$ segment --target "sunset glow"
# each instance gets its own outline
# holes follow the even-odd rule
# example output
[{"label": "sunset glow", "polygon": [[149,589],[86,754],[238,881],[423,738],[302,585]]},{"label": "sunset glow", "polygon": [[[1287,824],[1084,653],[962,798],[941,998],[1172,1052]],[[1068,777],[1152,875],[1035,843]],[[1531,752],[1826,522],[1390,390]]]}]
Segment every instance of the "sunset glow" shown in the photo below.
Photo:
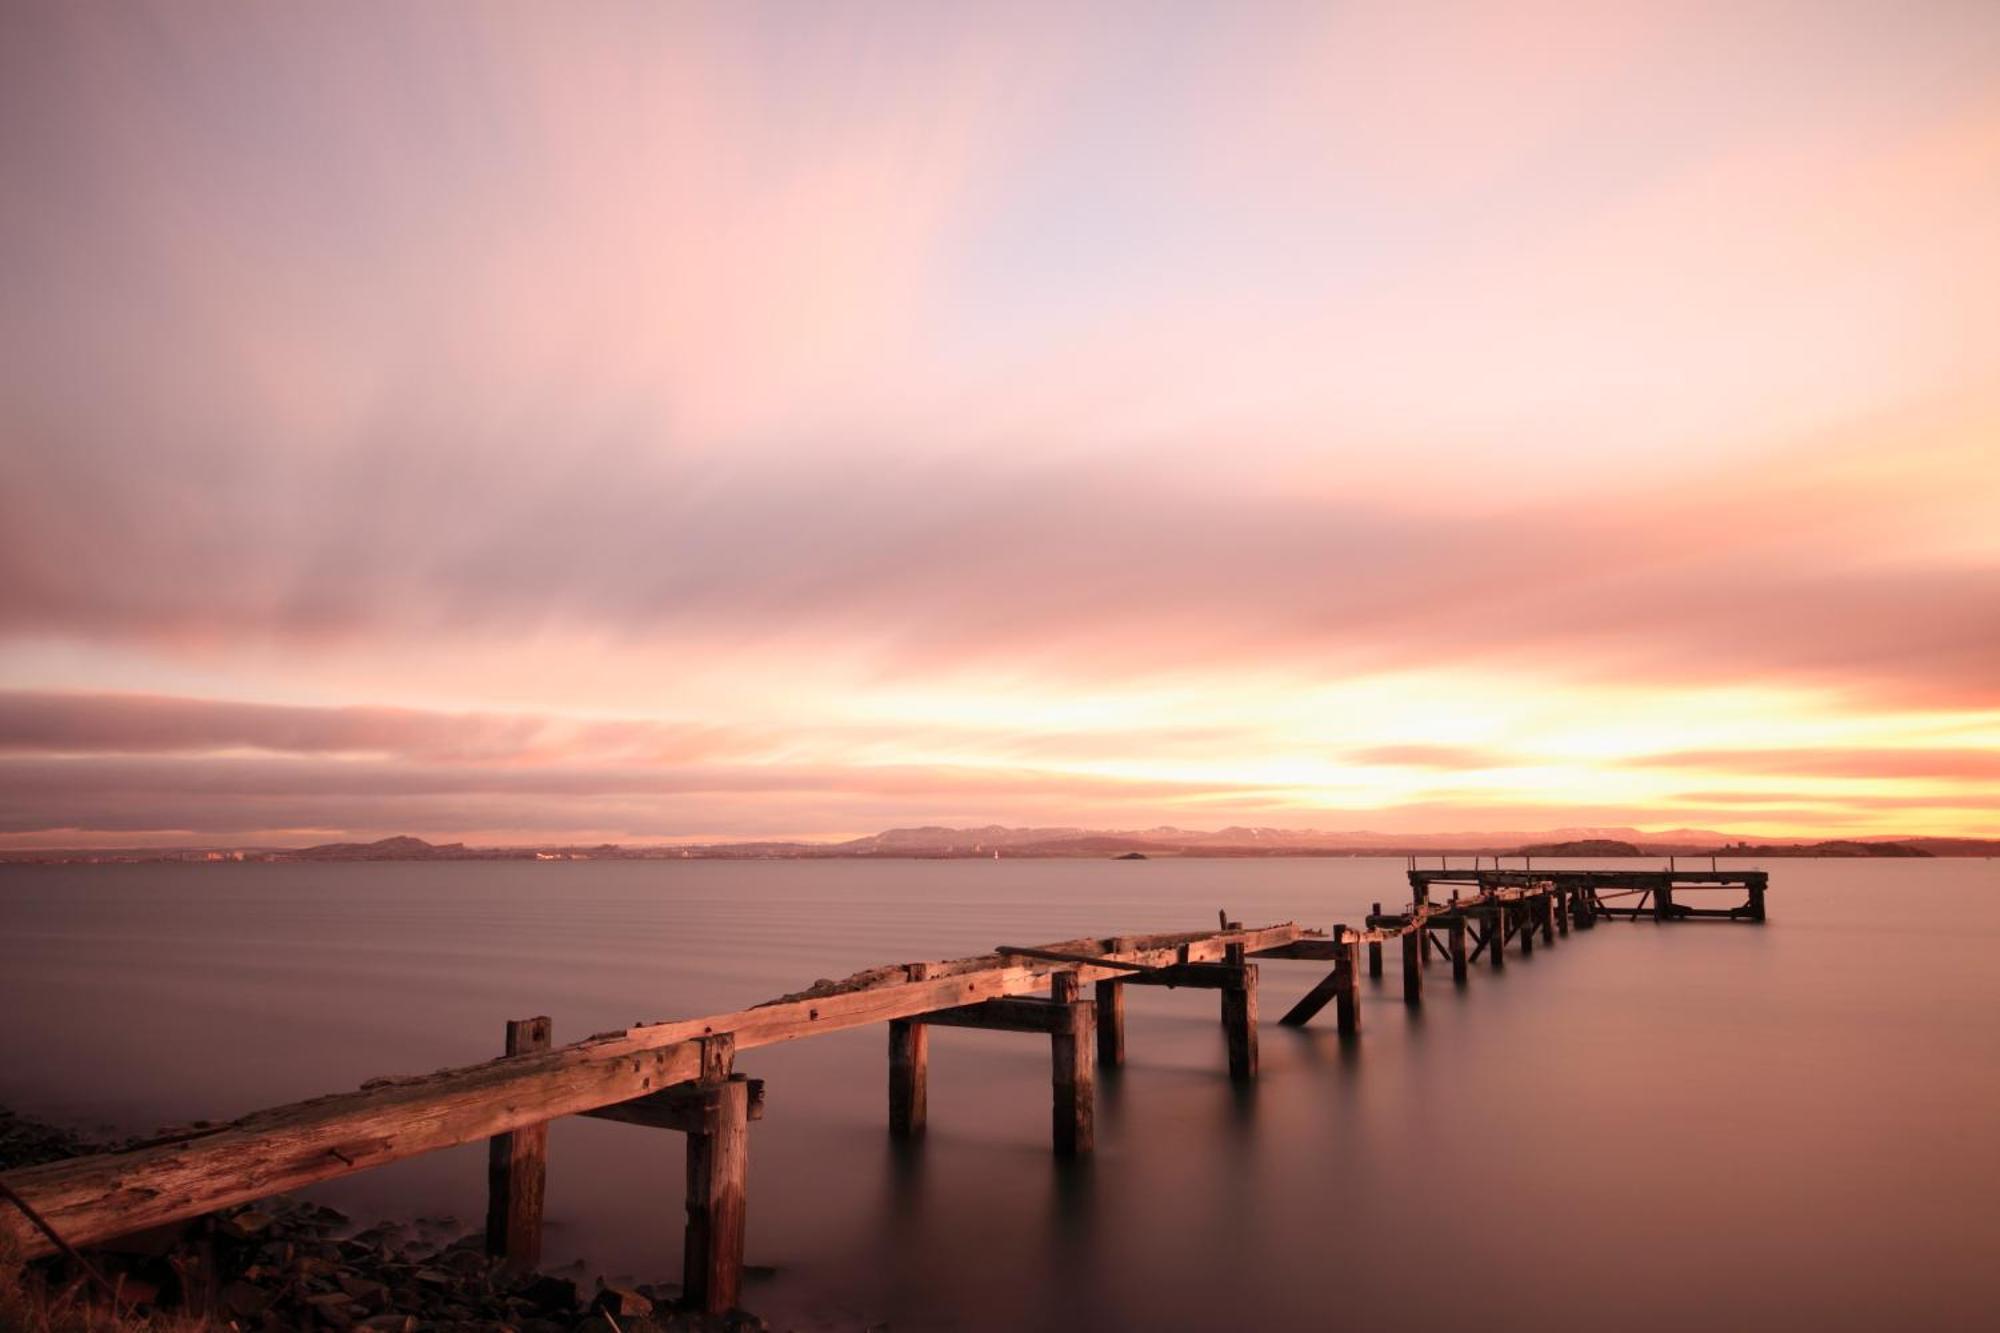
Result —
[{"label": "sunset glow", "polygon": [[1929,5],[1216,6],[1163,26],[1120,6],[406,6],[10,5],[0,17],[0,239],[9,285],[0,315],[0,847],[292,843],[403,833],[487,843],[845,837],[913,823],[1459,832],[1612,825],[1766,836],[2000,835],[2000,7]]}]

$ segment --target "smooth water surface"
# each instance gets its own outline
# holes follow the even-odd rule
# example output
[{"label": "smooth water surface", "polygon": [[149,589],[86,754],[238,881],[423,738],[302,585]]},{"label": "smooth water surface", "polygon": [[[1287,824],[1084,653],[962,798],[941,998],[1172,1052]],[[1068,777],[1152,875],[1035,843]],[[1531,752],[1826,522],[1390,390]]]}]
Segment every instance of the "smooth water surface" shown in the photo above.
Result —
[{"label": "smooth water surface", "polygon": [[[885,1031],[879,1026],[745,1053],[738,1068],[769,1081],[768,1116],[752,1130],[749,1257],[748,1305],[790,1328],[882,1321],[909,1328],[1484,1328],[1985,1327],[2000,1293],[2000,862],[1774,861],[1769,925],[1608,923],[1455,986],[1433,965],[1422,1013],[1405,1011],[1396,972],[1364,985],[1362,1037],[1343,1044],[1327,1012],[1301,1033],[1274,1024],[1323,966],[1262,964],[1262,1077],[1247,1091],[1228,1083],[1214,992],[1130,989],[1127,1068],[1101,1076],[1096,1156],[1066,1167],[1048,1152],[1048,1044],[1031,1036],[939,1029],[932,1036],[930,1135],[912,1152],[887,1140]],[[0,1104],[66,1123],[135,1133],[492,1056],[507,1017],[552,1014],[558,1042],[643,1020],[728,1010],[875,963],[938,958],[1082,935],[1204,928],[1222,907],[1246,923],[1359,921],[1371,900],[1406,901],[1401,860],[671,862],[12,867],[0,879]],[[648,1281],[679,1277],[681,1137],[571,1118],[552,1129],[547,1260]],[[474,1145],[332,1183],[313,1192],[362,1219],[483,1212],[484,1153]]]}]

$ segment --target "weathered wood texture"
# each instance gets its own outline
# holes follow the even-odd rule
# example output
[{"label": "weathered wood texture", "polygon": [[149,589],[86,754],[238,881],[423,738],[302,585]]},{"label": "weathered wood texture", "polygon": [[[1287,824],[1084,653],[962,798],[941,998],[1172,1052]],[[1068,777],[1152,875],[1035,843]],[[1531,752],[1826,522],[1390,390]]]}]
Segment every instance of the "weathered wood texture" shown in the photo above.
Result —
[{"label": "weathered wood texture", "polygon": [[1258,970],[1256,965],[1247,963],[1241,946],[1233,946],[1226,967],[1232,977],[1221,993],[1221,1018],[1225,1032],[1228,1070],[1232,1080],[1241,1083],[1254,1080],[1258,1069],[1257,996]]},{"label": "weathered wood texture", "polygon": [[[5,1181],[74,1245],[86,1245],[415,1156],[631,1100],[701,1076],[701,1038],[731,1034],[737,1051],[1047,988],[1056,965],[989,955],[930,964],[936,975],[912,981],[904,965],[877,969],[743,1011],[634,1027],[545,1052],[512,1056],[417,1078],[376,1081],[356,1091],[256,1112],[229,1123],[111,1153],[82,1157],[8,1173]],[[1231,942],[1253,953],[1317,936],[1290,923],[1258,929],[1130,937],[1116,958],[1155,966],[1221,960]],[[0,1231],[25,1259],[49,1253],[54,1247],[14,1209],[0,1209]],[[1052,951],[1109,954],[1108,940],[1084,939],[1047,945]],[[1079,981],[1129,976],[1128,970],[1109,966],[1066,968]]]},{"label": "weathered wood texture", "polygon": [[[488,1202],[485,1238],[486,1254],[504,1259],[510,1267],[529,1272],[540,1263],[546,1171],[548,1130],[546,1121],[498,1134],[489,1141]],[[517,1056],[548,1051],[552,1044],[552,1020],[546,1016],[506,1022],[504,1055]]]},{"label": "weathered wood texture", "polygon": [[1101,980],[1094,983],[1096,1011],[1097,1057],[1100,1066],[1110,1068],[1121,1067],[1125,1060],[1125,1029],[1124,1020],[1125,1004],[1124,983],[1114,980]]},{"label": "weathered wood texture", "polygon": [[703,1088],[702,1125],[686,1137],[687,1224],[684,1239],[683,1292],[693,1307],[711,1314],[727,1312],[738,1304],[744,1250],[747,1204],[748,1092],[746,1080],[732,1078]]},{"label": "weathered wood texture", "polygon": [[1060,1156],[1077,1156],[1094,1150],[1095,1107],[1094,1002],[1082,998],[1082,989],[1075,973],[1062,973],[1053,978],[1052,1001],[1067,1010],[1068,1020],[1065,1030],[1052,1035],[1052,1126],[1055,1152]]}]

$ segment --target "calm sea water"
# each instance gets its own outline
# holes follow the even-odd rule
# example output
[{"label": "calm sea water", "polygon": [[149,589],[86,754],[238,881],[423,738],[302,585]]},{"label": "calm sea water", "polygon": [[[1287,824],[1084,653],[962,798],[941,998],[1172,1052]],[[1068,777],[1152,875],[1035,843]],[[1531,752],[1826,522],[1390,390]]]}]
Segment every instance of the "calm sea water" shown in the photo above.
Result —
[{"label": "calm sea water", "polygon": [[[1128,1002],[1129,1066],[1102,1078],[1095,1159],[1066,1167],[1049,1154],[1047,1042],[1033,1037],[943,1029],[933,1033],[930,1137],[912,1152],[886,1138],[885,1035],[880,1027],[746,1053],[738,1067],[769,1082],[769,1112],[751,1139],[749,1305],[791,1328],[886,1320],[898,1328],[1384,1328],[1990,1327],[2000,1295],[2000,862],[1777,861],[1768,926],[1608,924],[1474,977],[1461,991],[1434,965],[1422,1013],[1405,1012],[1396,973],[1364,985],[1362,1038],[1343,1044],[1326,1013],[1303,1033],[1274,1024],[1323,967],[1263,964],[1262,1078],[1247,1092],[1229,1085],[1214,993],[1133,989]],[[126,1132],[210,1117],[494,1055],[505,1018],[550,1013],[559,1041],[642,1020],[726,1010],[874,963],[944,957],[1086,934],[1204,928],[1221,907],[1248,923],[1358,921],[1370,900],[1405,901],[1401,860],[655,863],[9,868],[0,882],[0,1102],[47,1119]],[[679,1277],[681,1137],[668,1132],[572,1119],[552,1128],[548,1261],[645,1281]],[[482,1214],[484,1150],[473,1146],[368,1173],[314,1192],[360,1218]]]}]

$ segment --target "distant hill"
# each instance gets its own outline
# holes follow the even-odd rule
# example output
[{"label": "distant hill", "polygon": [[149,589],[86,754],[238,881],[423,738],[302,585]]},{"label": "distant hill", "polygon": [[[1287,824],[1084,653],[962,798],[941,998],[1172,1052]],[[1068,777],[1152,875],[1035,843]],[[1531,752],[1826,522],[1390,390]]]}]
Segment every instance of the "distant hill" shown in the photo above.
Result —
[{"label": "distant hill", "polygon": [[1718,854],[1739,857],[1992,857],[2000,854],[2000,840],[1911,836],[1832,840],[1780,839],[1755,843],[1704,830],[1679,829],[1653,834],[1630,828],[1565,828],[1538,831],[1407,835],[1234,826],[1210,832],[1166,826],[1127,831],[1058,826],[986,826],[963,828],[932,826],[900,828],[840,842],[766,841],[696,844],[471,847],[463,843],[434,844],[408,834],[366,842],[337,842],[302,848],[230,847],[31,849],[0,853],[0,862],[87,863],[180,862],[313,862],[660,859],[1009,858],[1100,858],[1132,853],[1153,857],[1255,858],[1492,855],[1598,858],[1656,857]]},{"label": "distant hill", "polygon": [[331,843],[300,849],[286,854],[288,859],[318,861],[361,861],[459,859],[489,859],[494,852],[475,852],[461,843],[435,845],[412,836],[393,836],[369,843]]},{"label": "distant hill", "polygon": [[1515,854],[1526,857],[1538,856],[1556,858],[1635,858],[1646,854],[1637,846],[1629,842],[1607,839],[1584,839],[1572,841],[1536,844],[1520,848]]},{"label": "distant hill", "polygon": [[1933,853],[1916,846],[1893,842],[1866,842],[1847,840],[1835,840],[1802,845],[1754,845],[1746,843],[1730,844],[1716,850],[1717,854],[1740,857],[1900,858],[1930,858]]}]

